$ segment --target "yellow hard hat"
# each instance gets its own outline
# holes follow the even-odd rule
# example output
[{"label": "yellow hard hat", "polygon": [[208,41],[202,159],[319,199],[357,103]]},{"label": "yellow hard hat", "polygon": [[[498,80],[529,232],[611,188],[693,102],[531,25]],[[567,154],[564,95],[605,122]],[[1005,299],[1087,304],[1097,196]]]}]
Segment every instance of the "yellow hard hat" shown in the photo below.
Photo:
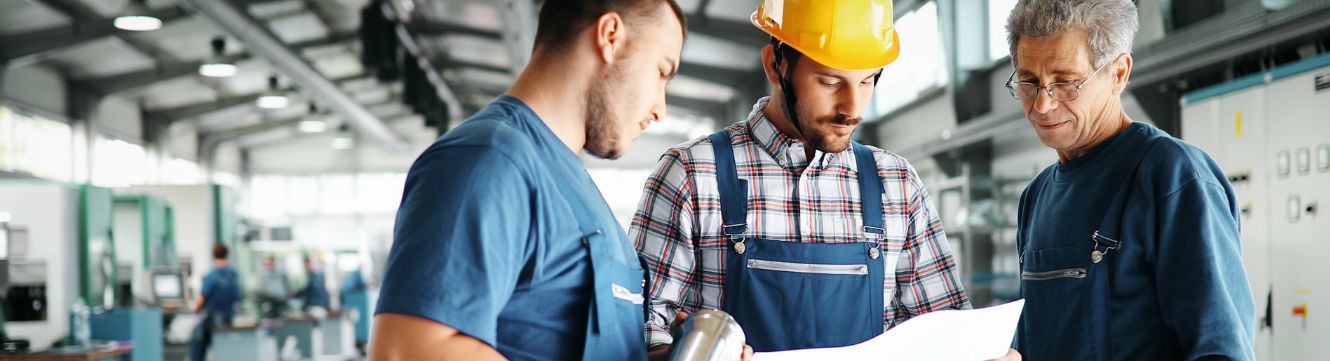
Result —
[{"label": "yellow hard hat", "polygon": [[895,60],[899,53],[899,38],[893,27],[893,16],[891,0],[763,0],[751,17],[752,23],[759,28],[808,57],[826,66],[843,70],[864,70],[884,67]]}]

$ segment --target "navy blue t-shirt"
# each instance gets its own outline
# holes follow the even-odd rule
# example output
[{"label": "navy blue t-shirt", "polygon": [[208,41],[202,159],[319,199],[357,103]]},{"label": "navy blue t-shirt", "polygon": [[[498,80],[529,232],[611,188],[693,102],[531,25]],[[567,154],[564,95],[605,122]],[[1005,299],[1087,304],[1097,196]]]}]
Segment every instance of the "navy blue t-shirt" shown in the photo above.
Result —
[{"label": "navy blue t-shirt", "polygon": [[[1240,360],[1253,358],[1255,306],[1241,257],[1238,208],[1233,190],[1221,170],[1204,152],[1147,124],[1137,122],[1070,163],[1049,165],[1025,190],[1020,203],[1018,241],[1024,248],[1022,284],[1027,303],[1017,335],[1017,348],[1027,360],[1075,359],[1088,348],[1086,338],[1103,337],[1109,342],[1095,357],[1104,359],[1175,360],[1217,356]],[[1086,273],[1048,273],[1092,265],[1090,249],[1093,234],[1106,224],[1117,224],[1113,238],[1121,244],[1101,259],[1108,275],[1106,295],[1096,295],[1083,288],[1072,288]],[[1106,315],[1109,335],[1093,336],[1082,331],[1092,315]],[[1072,299],[1084,297],[1106,297],[1106,309],[1088,309]],[[1106,210],[1117,197],[1124,197],[1120,214],[1107,214]],[[1070,287],[1059,291],[1059,283]]]},{"label": "navy blue t-shirt", "polygon": [[237,272],[232,268],[228,266],[214,269],[203,278],[201,292],[204,298],[203,309],[227,323],[231,321],[236,311],[235,306],[242,296],[239,278]]},{"label": "navy blue t-shirt", "polygon": [[[394,313],[429,318],[489,344],[509,359],[580,359],[584,350],[593,297],[593,276],[586,238],[592,234],[605,239],[608,253],[636,265],[636,255],[623,230],[584,168],[582,161],[519,99],[504,95],[434,143],[416,161],[408,174],[376,313]],[[626,324],[639,332],[614,339],[596,339],[606,344],[623,345],[641,341],[642,315],[639,311],[636,317],[603,313],[606,321]],[[639,353],[616,355],[594,346],[585,352],[598,358],[615,359],[641,358]],[[640,273],[632,286],[640,286]]]}]

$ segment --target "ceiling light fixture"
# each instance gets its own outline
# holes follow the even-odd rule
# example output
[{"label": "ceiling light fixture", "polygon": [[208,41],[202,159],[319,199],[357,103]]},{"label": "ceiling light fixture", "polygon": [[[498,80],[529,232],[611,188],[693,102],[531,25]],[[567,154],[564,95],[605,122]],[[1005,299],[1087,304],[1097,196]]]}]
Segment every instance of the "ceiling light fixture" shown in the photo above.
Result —
[{"label": "ceiling light fixture", "polygon": [[129,31],[148,31],[160,29],[163,23],[159,18],[155,17],[150,14],[146,5],[146,0],[131,0],[127,5],[122,15],[115,18],[112,24],[117,28]]},{"label": "ceiling light fixture", "polygon": [[318,115],[318,109],[312,102],[309,106],[309,118],[303,120],[298,123],[298,130],[303,133],[321,133],[326,131],[326,124],[324,120],[313,118]]},{"label": "ceiling light fixture", "polygon": [[199,67],[198,71],[200,75],[204,76],[217,78],[234,76],[237,72],[237,67],[233,64],[227,61],[224,55],[225,43],[224,38],[219,36],[213,39],[211,43],[212,54],[206,62]]},{"label": "ceiling light fixture", "polygon": [[331,140],[331,147],[336,150],[345,150],[353,148],[355,146],[355,142],[350,133],[349,128],[345,123],[339,127],[339,131],[336,137]]},{"label": "ceiling light fixture", "polygon": [[279,109],[287,107],[289,104],[289,99],[278,90],[279,84],[278,79],[275,75],[269,77],[269,89],[257,99],[257,104],[260,108],[269,109]]}]

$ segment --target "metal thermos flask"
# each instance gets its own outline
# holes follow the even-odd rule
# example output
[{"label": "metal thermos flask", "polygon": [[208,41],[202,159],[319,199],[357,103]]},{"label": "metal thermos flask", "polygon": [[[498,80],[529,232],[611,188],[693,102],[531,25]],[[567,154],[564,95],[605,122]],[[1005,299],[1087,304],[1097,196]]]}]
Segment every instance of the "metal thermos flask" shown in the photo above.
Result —
[{"label": "metal thermos flask", "polygon": [[739,361],[746,341],[745,334],[735,319],[726,312],[712,309],[696,311],[684,321],[670,349],[669,361]]}]

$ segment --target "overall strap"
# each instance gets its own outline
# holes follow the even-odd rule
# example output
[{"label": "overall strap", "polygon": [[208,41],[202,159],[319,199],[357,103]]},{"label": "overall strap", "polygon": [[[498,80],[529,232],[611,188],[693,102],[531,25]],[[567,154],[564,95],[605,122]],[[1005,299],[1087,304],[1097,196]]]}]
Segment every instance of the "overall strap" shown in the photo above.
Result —
[{"label": "overall strap", "polygon": [[865,233],[884,234],[882,207],[882,194],[884,190],[878,172],[878,168],[871,149],[857,142],[851,142],[857,163],[857,174],[859,181],[859,191],[862,205],[863,229]]},{"label": "overall strap", "polygon": [[[1100,217],[1101,221],[1099,228],[1092,233],[1091,238],[1094,243],[1094,251],[1091,258],[1094,263],[1099,263],[1103,256],[1114,250],[1121,248],[1122,243],[1117,239],[1121,238],[1120,227],[1122,219],[1125,215],[1125,207],[1131,192],[1135,177],[1145,156],[1153,147],[1159,139],[1158,137],[1147,140],[1148,144],[1133,155],[1134,159],[1130,160],[1131,167],[1129,171],[1119,173],[1122,179],[1117,193],[1110,204],[1103,212]],[[1112,236],[1106,236],[1102,233],[1106,233]]]},{"label": "overall strap", "polygon": [[739,178],[733,152],[731,140],[727,129],[723,129],[709,136],[712,143],[716,167],[716,175],[721,206],[724,231],[725,236],[742,236],[746,231],[747,195],[746,197],[747,181]]}]

